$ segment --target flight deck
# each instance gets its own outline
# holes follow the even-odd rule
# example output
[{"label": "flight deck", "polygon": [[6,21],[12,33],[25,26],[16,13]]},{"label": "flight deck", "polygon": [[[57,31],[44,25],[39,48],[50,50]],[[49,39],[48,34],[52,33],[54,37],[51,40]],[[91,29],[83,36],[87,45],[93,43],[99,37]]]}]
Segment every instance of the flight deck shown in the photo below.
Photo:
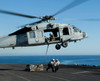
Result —
[{"label": "flight deck", "polygon": [[[46,70],[42,71],[37,71],[33,72],[25,71],[26,64],[0,64],[0,81],[100,81],[100,67],[94,66],[78,65],[60,65],[60,67],[58,71],[59,72],[55,72],[57,73],[50,71],[52,70],[48,70],[48,72],[44,71]],[[44,67],[45,67],[44,69],[46,68],[46,64]]]}]

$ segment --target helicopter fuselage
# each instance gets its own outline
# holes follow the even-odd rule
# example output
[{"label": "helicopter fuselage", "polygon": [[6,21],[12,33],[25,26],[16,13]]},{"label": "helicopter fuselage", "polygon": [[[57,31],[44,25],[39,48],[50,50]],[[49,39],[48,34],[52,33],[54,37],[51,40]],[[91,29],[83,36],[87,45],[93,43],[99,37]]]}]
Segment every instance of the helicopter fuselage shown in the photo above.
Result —
[{"label": "helicopter fuselage", "polygon": [[59,45],[60,46],[67,47],[69,41],[70,42],[75,42],[82,39],[87,37],[86,33],[81,31],[74,26],[72,25],[67,24],[53,23],[41,23],[39,24],[29,25],[25,25],[27,26],[23,28],[18,30],[19,31],[17,31],[6,36],[0,37],[0,48],[6,48],[11,47],[13,48],[18,47],[33,46],[42,45],[57,44],[56,47],[56,49],[60,49]]}]

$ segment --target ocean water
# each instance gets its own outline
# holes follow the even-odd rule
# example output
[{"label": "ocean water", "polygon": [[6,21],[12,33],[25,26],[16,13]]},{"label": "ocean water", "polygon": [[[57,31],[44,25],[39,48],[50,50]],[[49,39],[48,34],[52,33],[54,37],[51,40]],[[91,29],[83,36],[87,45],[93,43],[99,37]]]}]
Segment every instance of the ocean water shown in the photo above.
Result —
[{"label": "ocean water", "polygon": [[[64,65],[69,64],[75,64],[84,65],[82,64],[91,65],[98,65],[99,67],[100,63],[100,55],[65,55],[59,56],[61,55],[56,56],[52,55],[53,56],[47,56],[45,62],[46,65],[51,59],[59,59],[59,60],[61,64],[66,64]],[[39,56],[0,56],[0,64],[43,64],[44,62],[45,56],[41,56],[43,55]]]}]

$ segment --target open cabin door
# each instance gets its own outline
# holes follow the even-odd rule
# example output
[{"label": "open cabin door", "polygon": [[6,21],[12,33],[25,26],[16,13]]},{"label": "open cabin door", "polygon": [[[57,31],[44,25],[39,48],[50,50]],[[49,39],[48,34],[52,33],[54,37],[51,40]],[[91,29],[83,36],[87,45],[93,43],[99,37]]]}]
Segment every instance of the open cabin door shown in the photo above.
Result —
[{"label": "open cabin door", "polygon": [[71,30],[71,29],[67,27],[62,28],[64,29],[60,29],[60,35],[62,40],[65,41],[69,40],[72,36],[71,33],[72,35]]},{"label": "open cabin door", "polygon": [[59,29],[57,28],[53,28],[55,29],[48,29],[44,30],[45,36],[46,41],[49,43],[55,43],[60,41]]},{"label": "open cabin door", "polygon": [[44,34],[42,30],[37,30],[35,31],[31,31],[27,33],[28,37],[28,44],[32,45],[30,44],[32,44],[36,45],[41,44],[45,42]]}]

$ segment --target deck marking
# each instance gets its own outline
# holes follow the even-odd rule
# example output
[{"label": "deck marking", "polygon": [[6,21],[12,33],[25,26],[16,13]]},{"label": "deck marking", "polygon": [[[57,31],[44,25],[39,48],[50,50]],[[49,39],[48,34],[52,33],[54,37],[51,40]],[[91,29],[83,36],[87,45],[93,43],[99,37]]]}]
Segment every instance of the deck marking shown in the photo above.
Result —
[{"label": "deck marking", "polygon": [[[46,74],[46,76],[58,79],[65,81],[72,81],[64,78],[62,78],[53,76],[49,74]],[[37,73],[38,74],[42,75],[43,74]]]},{"label": "deck marking", "polygon": [[48,76],[59,79],[66,81],[72,81],[67,79],[66,79],[58,77],[57,77],[50,75]]},{"label": "deck marking", "polygon": [[6,71],[8,73],[14,76],[22,79],[26,81],[33,81],[31,80],[30,80],[24,77],[18,75],[14,75],[16,74],[10,72],[10,73]]},{"label": "deck marking", "polygon": [[80,71],[82,72],[77,72],[71,74],[81,74],[86,73],[90,73],[90,71]]}]

